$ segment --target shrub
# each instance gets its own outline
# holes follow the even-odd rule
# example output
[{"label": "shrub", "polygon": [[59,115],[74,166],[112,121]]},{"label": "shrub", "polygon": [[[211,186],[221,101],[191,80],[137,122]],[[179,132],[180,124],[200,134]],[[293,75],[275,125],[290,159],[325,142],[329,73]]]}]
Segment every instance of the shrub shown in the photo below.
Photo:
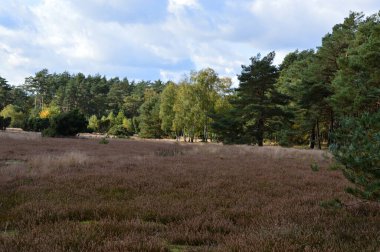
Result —
[{"label": "shrub", "polygon": [[41,131],[43,137],[54,137],[58,136],[58,135],[55,129],[50,127]]},{"label": "shrub", "polygon": [[47,106],[39,112],[39,118],[43,119],[50,118],[51,118],[59,114],[60,112],[60,111],[59,107],[55,105],[50,105],[52,106]]},{"label": "shrub", "polygon": [[12,127],[21,128],[23,124],[25,114],[20,110],[20,108],[11,104],[9,104],[0,112],[0,116],[2,116],[5,118],[10,117],[11,119],[10,125],[8,126]]},{"label": "shrub", "polygon": [[5,118],[2,116],[0,116],[0,130],[5,130],[8,126],[9,128],[9,126],[11,122],[11,118],[9,117],[5,117]]},{"label": "shrub", "polygon": [[99,127],[99,121],[96,115],[92,115],[89,119],[89,123],[87,127],[87,128],[93,132],[94,132],[98,131]]},{"label": "shrub", "polygon": [[351,117],[343,119],[340,127],[332,135],[334,143],[330,148],[336,159],[343,165],[342,169],[345,176],[348,180],[354,183],[355,187],[351,187],[346,190],[349,193],[366,200],[380,201],[380,114],[380,110],[377,113],[371,114],[366,113],[359,117]]},{"label": "shrub", "polygon": [[49,128],[50,124],[50,122],[48,118],[44,118],[42,119],[38,117],[32,117],[25,119],[23,125],[22,124],[22,129],[26,131],[30,131],[41,132],[46,129]]},{"label": "shrub", "polygon": [[103,118],[99,121],[98,122],[98,132],[101,133],[107,133],[109,130],[111,126],[111,121],[109,119]]},{"label": "shrub", "polygon": [[122,123],[123,127],[127,129],[130,134],[133,135],[133,131],[134,132],[132,119],[130,119],[124,118]]},{"label": "shrub", "polygon": [[123,137],[128,136],[130,135],[127,129],[122,125],[115,125],[109,129],[108,134],[119,137]]},{"label": "shrub", "polygon": [[314,161],[310,166],[312,170],[312,171],[317,172],[320,170],[319,165]]},{"label": "shrub", "polygon": [[74,110],[69,112],[60,114],[56,116],[51,119],[51,124],[49,128],[43,131],[43,135],[46,136],[73,136],[77,134],[86,130],[87,126],[87,122],[83,114],[81,114],[78,110]]},{"label": "shrub", "polygon": [[283,147],[291,147],[292,145],[291,137],[292,133],[290,130],[279,130],[277,136],[278,140],[278,144]]}]

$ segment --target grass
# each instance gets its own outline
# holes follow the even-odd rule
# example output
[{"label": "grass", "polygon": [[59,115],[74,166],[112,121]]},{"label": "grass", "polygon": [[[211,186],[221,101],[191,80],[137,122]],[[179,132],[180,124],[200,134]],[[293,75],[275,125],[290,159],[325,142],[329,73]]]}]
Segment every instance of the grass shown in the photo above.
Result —
[{"label": "grass", "polygon": [[[111,139],[107,145],[99,144],[99,140],[75,139],[52,139],[46,138],[26,139],[2,137],[0,149],[0,251],[304,251],[378,251],[380,247],[380,206],[372,203],[361,204],[343,191],[350,184],[344,179],[340,171],[330,169],[335,161],[324,151],[299,150],[276,147],[226,146],[212,144],[178,144],[169,142],[122,140]],[[310,164],[318,168],[319,172],[313,172]]]}]

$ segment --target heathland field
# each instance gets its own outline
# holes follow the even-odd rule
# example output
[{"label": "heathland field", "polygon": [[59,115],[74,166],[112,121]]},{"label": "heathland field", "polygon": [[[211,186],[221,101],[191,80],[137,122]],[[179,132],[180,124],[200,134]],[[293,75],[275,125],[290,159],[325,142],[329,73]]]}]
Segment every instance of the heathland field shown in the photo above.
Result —
[{"label": "heathland field", "polygon": [[291,149],[276,147],[226,146],[211,144],[179,144],[172,142],[125,140],[110,140],[108,144],[100,144],[99,140],[77,139],[26,138],[0,135],[0,251],[296,251],[378,251],[380,247],[380,208],[378,204],[361,203],[344,192],[347,182],[330,156],[327,152]]}]

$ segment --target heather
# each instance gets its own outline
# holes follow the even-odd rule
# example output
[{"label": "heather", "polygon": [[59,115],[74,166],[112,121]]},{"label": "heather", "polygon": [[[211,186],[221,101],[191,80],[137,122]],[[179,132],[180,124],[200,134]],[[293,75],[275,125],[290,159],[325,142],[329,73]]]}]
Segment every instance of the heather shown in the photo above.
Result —
[{"label": "heather", "polygon": [[0,133],[0,251],[377,251],[380,247],[380,208],[378,203],[363,202],[343,191],[350,183],[345,179],[331,155],[327,151],[284,148],[279,147],[227,146],[216,144],[189,144],[166,141],[109,139],[108,144],[99,144],[99,139],[66,139],[60,138],[18,137],[14,134]]}]

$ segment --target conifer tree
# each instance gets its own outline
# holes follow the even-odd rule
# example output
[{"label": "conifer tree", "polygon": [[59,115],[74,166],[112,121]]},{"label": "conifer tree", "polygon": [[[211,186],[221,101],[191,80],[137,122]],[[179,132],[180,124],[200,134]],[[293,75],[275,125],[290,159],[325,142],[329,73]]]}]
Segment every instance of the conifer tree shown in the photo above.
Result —
[{"label": "conifer tree", "polygon": [[240,82],[240,86],[237,90],[237,94],[238,98],[236,104],[238,111],[240,111],[247,133],[252,136],[252,140],[260,146],[263,146],[265,133],[271,132],[277,120],[276,119],[285,115],[283,108],[281,106],[286,104],[288,100],[287,96],[280,93],[276,90],[275,86],[279,73],[277,67],[273,65],[273,61],[275,54],[273,51],[261,59],[260,55],[251,58],[251,64],[248,66],[242,66],[242,71],[238,78]]}]

